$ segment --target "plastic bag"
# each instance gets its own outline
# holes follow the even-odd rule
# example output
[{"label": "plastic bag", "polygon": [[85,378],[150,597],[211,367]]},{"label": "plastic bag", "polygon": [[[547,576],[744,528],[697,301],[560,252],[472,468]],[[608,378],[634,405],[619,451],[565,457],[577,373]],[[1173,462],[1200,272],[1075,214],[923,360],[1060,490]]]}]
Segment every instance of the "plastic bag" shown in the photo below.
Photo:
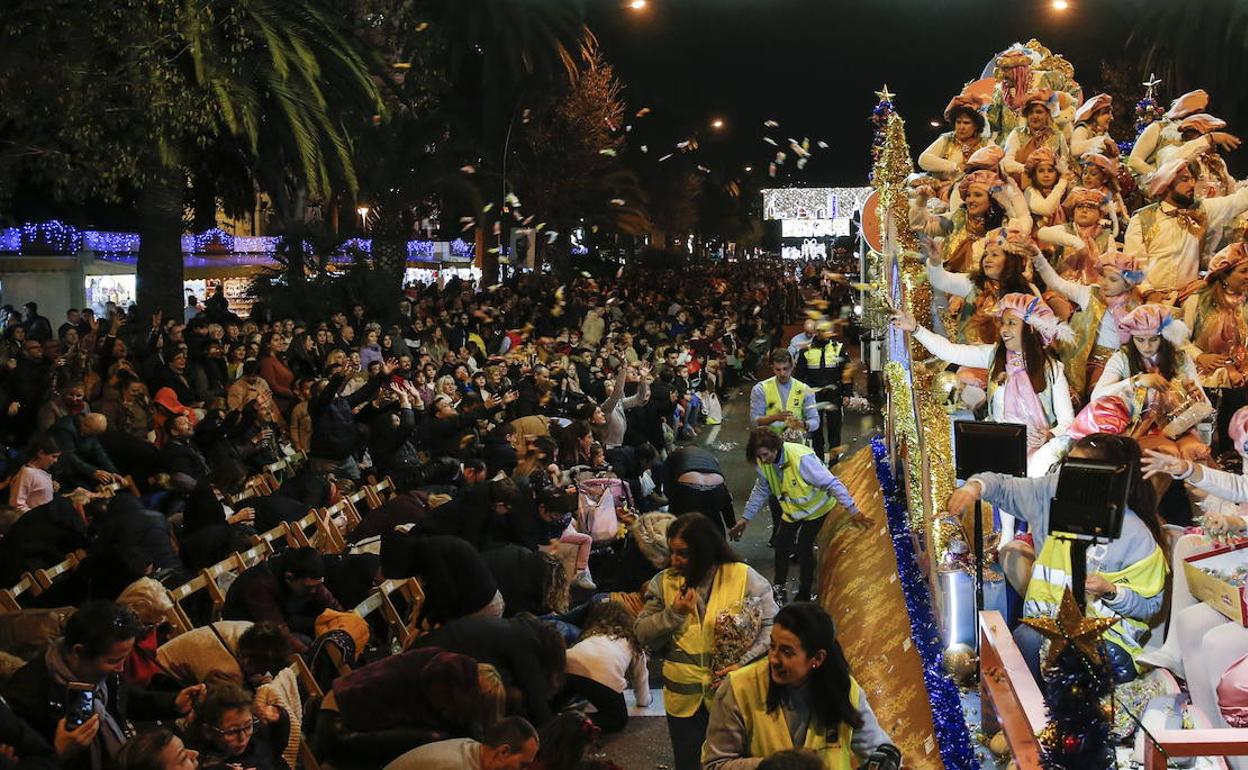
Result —
[{"label": "plastic bag", "polygon": [[[757,639],[762,626],[762,597],[748,597],[741,602],[735,603],[721,611],[716,617],[714,626],[711,662],[711,671],[716,672],[739,662],[744,654],[751,648]],[[717,687],[723,677],[715,677],[712,682],[712,688]]]}]

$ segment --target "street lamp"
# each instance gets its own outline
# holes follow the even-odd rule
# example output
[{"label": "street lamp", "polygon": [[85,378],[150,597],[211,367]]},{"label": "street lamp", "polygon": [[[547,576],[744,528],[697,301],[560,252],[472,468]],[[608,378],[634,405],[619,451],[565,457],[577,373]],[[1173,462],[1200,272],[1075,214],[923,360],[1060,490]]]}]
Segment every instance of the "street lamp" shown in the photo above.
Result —
[{"label": "street lamp", "polygon": [[718,130],[722,129],[726,123],[721,119],[717,118],[712,120],[711,124],[710,124],[713,129]]},{"label": "street lamp", "polygon": [[1064,11],[1069,8],[1069,4],[1068,0],[1053,0],[1052,4],[1052,8],[1057,11]]},{"label": "street lamp", "polygon": [[629,8],[635,11],[639,11],[645,9],[648,4],[647,0],[632,0],[628,4]]}]

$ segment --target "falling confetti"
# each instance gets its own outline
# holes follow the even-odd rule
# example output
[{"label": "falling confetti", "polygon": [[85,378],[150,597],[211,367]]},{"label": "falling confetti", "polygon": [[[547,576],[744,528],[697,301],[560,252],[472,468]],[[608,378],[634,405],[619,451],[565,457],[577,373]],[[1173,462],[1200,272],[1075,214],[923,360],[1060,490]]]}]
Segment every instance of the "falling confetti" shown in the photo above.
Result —
[{"label": "falling confetti", "polygon": [[592,278],[592,274],[590,272],[586,271],[581,271],[581,275],[586,278]]},{"label": "falling confetti", "polygon": [[776,165],[782,165],[787,158],[787,154],[782,151],[776,152],[775,161]]},{"label": "falling confetti", "polygon": [[769,176],[774,178],[777,174],[777,166],[774,162],[769,165]]},{"label": "falling confetti", "polygon": [[552,230],[547,233],[548,244],[553,244],[558,238],[558,233]]},{"label": "falling confetti", "polygon": [[430,25],[428,22],[423,22],[423,21],[415,26],[415,31],[422,32],[428,29]]},{"label": "falling confetti", "polygon": [[492,202],[484,205],[482,212],[485,213],[489,213],[493,209],[494,205]]},{"label": "falling confetti", "polygon": [[817,142],[817,146],[821,149],[827,149],[829,146],[827,142],[821,140]]},{"label": "falling confetti", "polygon": [[763,137],[763,140],[773,146],[778,146],[777,142],[769,137]]},{"label": "falling confetti", "polygon": [[498,247],[494,247],[487,250],[487,252],[491,254],[496,254],[500,253],[500,248]]},{"label": "falling confetti", "polygon": [[609,157],[615,157],[617,154],[617,150],[610,148],[599,150],[599,154]]},{"label": "falling confetti", "polygon": [[798,170],[804,169],[808,161],[808,157],[802,157],[797,160],[796,165]]},{"label": "falling confetti", "polygon": [[770,119],[764,122],[764,126],[768,128],[777,128],[781,125],[776,121]]},{"label": "falling confetti", "polygon": [[669,154],[662,156],[659,160],[659,162],[663,162],[673,157],[673,154]]},{"label": "falling confetti", "polygon": [[647,107],[642,107],[636,114],[636,118],[643,118],[651,112],[651,108]]},{"label": "falling confetti", "polygon": [[683,150],[690,148],[691,144],[691,140],[684,140],[684,141],[677,143],[676,147]]},{"label": "falling confetti", "polygon": [[698,165],[697,168],[701,171],[705,173],[710,173],[711,169],[707,167],[702,165]]},{"label": "falling confetti", "polygon": [[625,126],[625,132],[627,133],[631,133],[633,126],[629,124]]},{"label": "falling confetti", "polygon": [[476,170],[473,165],[466,165],[461,167],[460,171],[465,174],[472,175],[470,174],[475,174]]},{"label": "falling confetti", "polygon": [[646,145],[640,145],[640,150],[643,154],[648,153],[648,146]]},{"label": "falling confetti", "polygon": [[619,198],[610,199],[610,203],[613,205],[622,207],[626,204],[626,200]]},{"label": "falling confetti", "polygon": [[521,204],[519,198],[513,193],[509,193],[505,196],[505,200],[508,205],[514,208],[520,208]]},{"label": "falling confetti", "polygon": [[530,122],[531,116],[531,109],[527,108],[522,112],[522,122],[526,124]]},{"label": "falling confetti", "polygon": [[535,230],[539,232],[543,230],[546,226],[546,222],[541,223],[537,224]]},{"label": "falling confetti", "polygon": [[461,229],[461,232],[465,232],[474,227],[475,225],[475,221],[471,220],[466,222]]},{"label": "falling confetti", "polygon": [[501,234],[501,222],[495,221],[493,225],[492,232],[493,235],[498,236]]}]

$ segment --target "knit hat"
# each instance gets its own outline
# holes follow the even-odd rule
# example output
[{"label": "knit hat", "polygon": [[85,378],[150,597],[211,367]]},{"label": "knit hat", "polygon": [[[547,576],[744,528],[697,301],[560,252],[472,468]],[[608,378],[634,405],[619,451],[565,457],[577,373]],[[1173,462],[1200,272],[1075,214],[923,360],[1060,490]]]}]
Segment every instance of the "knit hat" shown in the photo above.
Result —
[{"label": "knit hat", "polygon": [[1163,305],[1150,303],[1137,307],[1120,320],[1118,326],[1119,333],[1125,336],[1145,336],[1160,335],[1177,348],[1187,343],[1189,332],[1187,326],[1180,320],[1174,317],[1172,312],[1173,308]]},{"label": "knit hat", "polygon": [[1226,121],[1206,113],[1197,113],[1184,118],[1179,125],[1179,131],[1194,130],[1203,135],[1226,128],[1227,124]]},{"label": "knit hat", "polygon": [[367,645],[370,639],[370,629],[366,620],[354,612],[349,611],[343,612],[330,609],[326,609],[314,620],[314,634],[319,637],[331,631],[339,630],[346,633],[352,638],[357,650],[363,650]]},{"label": "knit hat", "polygon": [[1007,294],[999,298],[991,311],[992,315],[1000,317],[1008,310],[1018,316],[1040,334],[1045,344],[1049,345],[1056,339],[1066,342],[1074,341],[1074,331],[1067,325],[1059,321],[1053,311],[1040,297],[1016,292]]},{"label": "knit hat", "polygon": [[1056,167],[1057,165],[1057,157],[1053,150],[1047,147],[1041,147],[1032,151],[1028,156],[1025,162],[1024,166],[1027,173],[1032,173],[1042,164],[1047,163]]},{"label": "knit hat", "polygon": [[1148,179],[1148,195],[1154,199],[1161,198],[1173,183],[1180,171],[1187,167],[1188,163],[1186,159],[1179,157],[1170,159],[1161,165]]},{"label": "knit hat", "polygon": [[1235,269],[1238,265],[1248,260],[1248,244],[1237,242],[1224,247],[1212,257],[1206,277],[1206,281],[1212,281]]},{"label": "knit hat", "polygon": [[987,189],[989,193],[1004,186],[1004,182],[995,171],[983,169],[966,175],[959,184],[959,193],[964,201],[971,187],[976,186],[981,186]]},{"label": "knit hat", "polygon": [[1101,93],[1087,100],[1075,111],[1073,119],[1076,125],[1086,122],[1092,118],[1098,111],[1109,108],[1112,103],[1112,97],[1107,94]]},{"label": "knit hat", "polygon": [[1173,101],[1165,116],[1168,120],[1176,120],[1203,110],[1208,106],[1209,96],[1203,89],[1196,89],[1180,96]]}]

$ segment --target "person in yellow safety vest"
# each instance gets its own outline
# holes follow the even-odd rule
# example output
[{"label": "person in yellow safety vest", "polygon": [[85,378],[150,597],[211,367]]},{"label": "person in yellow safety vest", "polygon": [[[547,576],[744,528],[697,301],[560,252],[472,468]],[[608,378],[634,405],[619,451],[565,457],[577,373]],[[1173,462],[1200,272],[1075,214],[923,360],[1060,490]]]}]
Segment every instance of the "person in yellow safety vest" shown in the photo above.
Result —
[{"label": "person in yellow safety vest", "polygon": [[850,770],[854,757],[878,763],[870,766],[897,769],[901,756],[878,722],[863,691],[853,677],[836,637],[833,619],[821,606],[810,603],[794,603],[783,608],[775,617],[768,657],[729,674],[727,685],[720,688],[710,708],[710,721],[702,754],[703,770],[741,770],[758,767],[763,759],[794,748],[805,748],[817,752],[826,770]]},{"label": "person in yellow safety vest", "polygon": [[[1127,507],[1120,537],[1106,544],[1095,544],[1088,549],[1085,591],[1089,616],[1121,618],[1105,632],[1103,638],[1116,682],[1130,681],[1139,674],[1135,659],[1142,653],[1149,629],[1148,622],[1162,608],[1168,565],[1154,487],[1142,478],[1140,446],[1131,437],[1098,433],[1079,439],[1066,457],[1070,460],[1087,459],[1127,464],[1131,470]],[[1071,586],[1071,541],[1053,535],[1049,528],[1050,504],[1056,493],[1059,473],[1055,472],[1039,478],[1014,478],[992,473],[977,474],[950,496],[947,506],[948,514],[957,518],[978,498],[1024,517],[1035,540],[1036,557],[1027,586],[1019,586],[1024,596],[1024,617],[1054,616],[1065,589]],[[1040,651],[1042,636],[1029,626],[1020,625],[1013,634],[1034,676],[1040,681]]]},{"label": "person in yellow safety vest", "polygon": [[[808,435],[820,427],[820,417],[816,408],[814,391],[805,384],[793,378],[793,357],[788,351],[780,347],[772,352],[771,361],[773,376],[754,385],[750,395],[750,424],[752,428],[765,427],[779,435],[791,429]],[[775,538],[780,528],[781,510],[777,499],[773,497],[769,502],[773,531],[768,543],[769,547],[775,547]]]},{"label": "person in yellow safety vest", "polygon": [[[674,520],[667,529],[667,541],[671,556],[670,567],[656,575],[647,586],[645,602],[633,630],[639,641],[652,649],[665,649],[662,671],[667,721],[673,749],[675,770],[700,770],[699,758],[708,719],[708,706],[719,678],[766,654],[773,620],[777,610],[768,580],[741,560],[732,550],[718,526],[701,513],[685,513]],[[716,671],[711,670],[715,624],[722,612],[738,613],[747,602],[758,607],[761,625],[753,642],[735,662]]]},{"label": "person in yellow safety vest", "polygon": [[796,375],[815,392],[816,402],[825,404],[818,412],[821,422],[812,433],[812,446],[817,457],[831,463],[835,462],[827,458],[825,452],[839,446],[841,442],[842,412],[842,379],[846,360],[843,343],[836,338],[834,322],[825,322],[827,326],[819,330],[814,340],[797,356]]},{"label": "person in yellow safety vest", "polygon": [[776,434],[764,428],[755,428],[750,434],[746,448],[747,459],[757,464],[758,475],[742,516],[728,533],[733,540],[739,540],[749,523],[770,497],[779,500],[783,518],[776,534],[775,565],[774,577],[778,599],[782,604],[787,594],[786,584],[789,566],[789,555],[795,548],[799,558],[799,585],[796,601],[809,601],[813,584],[816,562],[814,543],[828,513],[840,505],[847,510],[854,524],[865,529],[872,521],[860,511],[854,499],[842,482],[828,470],[811,449],[803,445],[785,442]]}]

